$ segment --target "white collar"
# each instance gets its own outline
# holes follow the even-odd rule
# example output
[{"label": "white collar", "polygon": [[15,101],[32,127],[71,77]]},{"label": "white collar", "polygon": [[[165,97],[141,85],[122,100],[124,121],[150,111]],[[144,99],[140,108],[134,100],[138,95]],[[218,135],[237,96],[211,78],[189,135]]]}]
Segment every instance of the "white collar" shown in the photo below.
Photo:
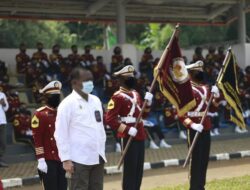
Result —
[{"label": "white collar", "polygon": [[88,94],[88,101],[86,100],[78,93],[73,89],[71,94],[77,99],[79,100],[83,100],[87,102],[89,102],[89,100],[91,96],[91,94]]}]

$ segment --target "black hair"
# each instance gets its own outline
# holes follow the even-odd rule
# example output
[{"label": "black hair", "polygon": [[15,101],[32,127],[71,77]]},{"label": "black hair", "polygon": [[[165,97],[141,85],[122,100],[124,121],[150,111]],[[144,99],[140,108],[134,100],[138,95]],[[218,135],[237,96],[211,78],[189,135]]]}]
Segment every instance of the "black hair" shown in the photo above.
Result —
[{"label": "black hair", "polygon": [[43,45],[43,43],[41,42],[37,42],[37,47],[39,45]]},{"label": "black hair", "polygon": [[80,71],[82,70],[86,71],[87,70],[79,66],[74,68],[73,68],[69,76],[68,82],[69,80],[70,84],[73,80],[76,80],[80,78]]},{"label": "black hair", "polygon": [[58,44],[56,44],[52,46],[52,50],[53,49],[57,47],[60,48],[60,45]]},{"label": "black hair", "polygon": [[88,48],[91,48],[91,46],[89,45],[85,45],[84,48],[84,49]]},{"label": "black hair", "polygon": [[24,45],[26,48],[26,44],[22,42],[21,44],[20,42],[19,48],[23,47]]}]

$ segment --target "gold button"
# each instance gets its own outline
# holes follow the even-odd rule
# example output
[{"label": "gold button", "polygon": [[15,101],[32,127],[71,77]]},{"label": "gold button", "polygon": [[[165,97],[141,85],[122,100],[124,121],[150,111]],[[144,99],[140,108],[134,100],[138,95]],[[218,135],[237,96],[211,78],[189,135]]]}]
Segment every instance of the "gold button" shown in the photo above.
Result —
[{"label": "gold button", "polygon": [[52,154],[54,154],[54,151],[52,151]]},{"label": "gold button", "polygon": [[50,138],[51,142],[53,139],[54,138]]},{"label": "gold button", "polygon": [[49,124],[49,127],[51,127],[51,124]]}]

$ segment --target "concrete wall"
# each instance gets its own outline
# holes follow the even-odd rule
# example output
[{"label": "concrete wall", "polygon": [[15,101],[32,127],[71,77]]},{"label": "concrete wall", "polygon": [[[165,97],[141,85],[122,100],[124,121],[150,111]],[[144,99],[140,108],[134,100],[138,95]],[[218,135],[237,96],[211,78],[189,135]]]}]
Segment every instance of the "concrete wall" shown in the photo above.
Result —
[{"label": "concrete wall", "polygon": [[[239,45],[233,45],[232,48],[237,58],[239,65],[244,68],[247,65],[250,65],[250,45],[249,43],[242,47]],[[15,73],[15,66],[16,64],[15,59],[15,55],[18,54],[19,50],[17,49],[0,49],[0,60],[3,60],[8,66],[10,73],[13,74]],[[137,70],[138,68],[138,63],[140,60],[143,53],[144,52],[137,49],[133,45],[129,44],[124,44],[123,46],[122,44],[122,49],[124,58],[129,57],[130,57],[136,68]],[[113,50],[92,50],[92,53],[95,57],[99,55],[103,56],[103,57],[108,69],[110,68],[111,57],[113,53]],[[186,56],[189,63],[192,59],[193,53],[194,53],[194,49],[182,49],[182,54]],[[61,49],[61,55],[66,56],[71,53],[71,49]],[[160,57],[162,53],[162,51],[153,51],[153,55],[156,59],[156,57]],[[27,54],[31,56],[37,50],[35,49],[27,49]],[[244,47],[246,52],[246,56],[242,58],[242,52],[244,49]],[[44,50],[48,55],[51,53],[51,49],[46,49]],[[202,55],[206,56],[208,50],[204,50]],[[79,48],[79,54],[83,54],[83,50]],[[246,59],[246,65],[244,63]]]}]

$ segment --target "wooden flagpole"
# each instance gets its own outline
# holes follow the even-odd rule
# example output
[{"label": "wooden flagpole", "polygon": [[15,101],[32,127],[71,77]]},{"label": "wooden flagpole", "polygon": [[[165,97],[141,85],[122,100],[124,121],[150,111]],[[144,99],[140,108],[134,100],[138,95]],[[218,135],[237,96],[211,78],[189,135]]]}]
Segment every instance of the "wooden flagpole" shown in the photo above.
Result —
[{"label": "wooden flagpole", "polygon": [[[200,132],[197,131],[194,138],[192,143],[190,147],[184,163],[183,166],[183,168],[185,168],[190,158],[193,151],[195,145],[196,145]],[[224,69],[225,65],[227,62],[229,58],[229,55],[231,51],[231,47],[230,47],[227,52],[226,56],[223,62],[223,65],[218,76],[216,80],[216,85],[218,81],[221,77],[222,77],[224,73]],[[203,123],[207,115],[207,113],[214,97],[214,93],[213,92],[209,99],[205,112],[201,120],[200,124],[204,124]]]},{"label": "wooden flagpole", "polygon": [[[162,56],[161,57],[157,66],[157,71],[156,75],[153,80],[150,87],[149,91],[151,94],[154,88],[160,71],[163,65],[164,61],[164,59],[169,51],[174,38],[178,33],[179,29],[179,24],[177,24],[168,44],[164,51]],[[133,137],[131,136],[130,136],[125,147],[123,153],[122,151],[121,157],[118,163],[118,171],[123,163],[125,156],[132,141]],[[141,110],[139,115],[137,119],[134,127],[137,128],[138,124],[139,124],[145,109],[147,104],[147,100],[144,100],[144,102]]]}]

